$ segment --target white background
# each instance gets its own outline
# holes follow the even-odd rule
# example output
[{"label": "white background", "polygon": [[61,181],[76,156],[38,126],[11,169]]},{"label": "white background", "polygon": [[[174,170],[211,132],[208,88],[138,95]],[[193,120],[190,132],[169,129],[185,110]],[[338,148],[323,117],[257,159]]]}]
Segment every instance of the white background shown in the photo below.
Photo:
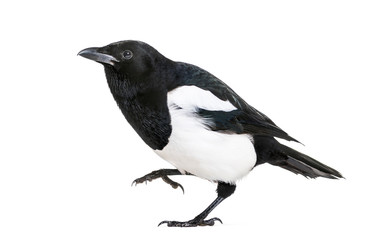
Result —
[{"label": "white background", "polygon": [[[37,1],[2,1],[0,8],[1,37],[0,42],[0,239],[150,239],[219,239],[223,237],[254,239],[383,239],[383,125],[384,34],[383,1],[276,1],[146,1]],[[185,194],[159,181],[131,188],[131,181],[155,169],[172,167],[152,152],[127,123],[117,107],[108,89],[101,65],[77,56],[78,52],[86,47],[101,46],[123,39],[132,39],[145,41],[173,60],[189,62],[204,68],[223,80],[255,107],[269,116],[281,127],[306,145],[291,145],[340,171],[347,178],[338,181],[325,179],[309,180],[273,166],[263,165],[255,169],[239,183],[235,194],[222,203],[210,216],[220,217],[225,223],[206,228],[178,229],[156,226],[161,220],[189,220],[204,209],[216,196],[214,184],[194,177],[182,176],[172,178],[185,186]]]}]

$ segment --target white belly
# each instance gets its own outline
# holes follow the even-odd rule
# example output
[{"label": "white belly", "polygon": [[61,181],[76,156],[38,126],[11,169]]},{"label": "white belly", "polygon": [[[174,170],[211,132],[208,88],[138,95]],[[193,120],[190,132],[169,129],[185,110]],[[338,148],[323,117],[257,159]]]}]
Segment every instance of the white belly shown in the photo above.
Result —
[{"label": "white belly", "polygon": [[246,134],[228,134],[210,130],[203,124],[204,120],[197,118],[194,112],[187,108],[180,109],[172,105],[171,101],[169,107],[171,116],[172,132],[167,145],[164,149],[154,151],[161,157],[173,165],[182,172],[187,172],[202,178],[213,181],[221,181],[229,183],[234,183],[246,175],[255,166],[256,160],[256,154],[250,136]]}]

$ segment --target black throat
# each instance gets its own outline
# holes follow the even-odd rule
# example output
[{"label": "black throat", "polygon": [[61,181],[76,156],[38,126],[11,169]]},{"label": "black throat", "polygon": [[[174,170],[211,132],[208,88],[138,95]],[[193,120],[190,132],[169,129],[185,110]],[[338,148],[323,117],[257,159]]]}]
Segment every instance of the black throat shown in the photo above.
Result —
[{"label": "black throat", "polygon": [[114,98],[126,119],[144,141],[148,145],[153,149],[162,150],[167,144],[172,130],[171,125],[171,121],[167,104],[167,91],[164,87],[148,84],[148,79],[132,79],[127,75],[119,73],[111,66],[105,64],[105,72],[109,87]]}]

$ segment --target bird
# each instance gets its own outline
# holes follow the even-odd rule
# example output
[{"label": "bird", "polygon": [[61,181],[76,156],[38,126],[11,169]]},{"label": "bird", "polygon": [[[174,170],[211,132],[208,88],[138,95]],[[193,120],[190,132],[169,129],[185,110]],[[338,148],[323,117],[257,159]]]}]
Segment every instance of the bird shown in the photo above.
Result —
[{"label": "bird", "polygon": [[157,179],[161,179],[174,188],[181,188],[184,193],[183,186],[168,177],[176,175],[189,175],[217,183],[217,196],[211,204],[190,221],[161,221],[158,226],[164,224],[170,227],[185,227],[212,226],[217,222],[223,223],[219,217],[207,218],[213,209],[235,192],[237,182],[252,171],[255,167],[267,163],[310,178],[322,177],[332,179],[344,178],[338,171],[302,153],[279,142],[278,139],[301,143],[286,133],[267,116],[250,105],[225,83],[207,71],[195,65],[171,60],[163,55],[153,47],[141,41],[125,40],[112,43],[102,47],[92,47],[81,50],[78,55],[103,65],[107,82],[113,97],[125,118],[145,143],[158,155],[171,164],[174,168],[156,170],[135,180],[131,184],[138,184]]}]

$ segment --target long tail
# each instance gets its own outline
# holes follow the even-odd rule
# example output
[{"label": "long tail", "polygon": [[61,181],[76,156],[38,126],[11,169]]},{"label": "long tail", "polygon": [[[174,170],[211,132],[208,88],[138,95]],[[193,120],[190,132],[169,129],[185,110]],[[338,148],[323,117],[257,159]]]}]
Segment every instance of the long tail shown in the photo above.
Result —
[{"label": "long tail", "polygon": [[312,178],[323,177],[333,179],[343,178],[343,176],[336,170],[310,157],[295,150],[284,145],[280,144],[280,151],[286,155],[287,159],[274,162],[273,164],[279,166],[292,172],[296,174],[300,174],[306,177]]}]

